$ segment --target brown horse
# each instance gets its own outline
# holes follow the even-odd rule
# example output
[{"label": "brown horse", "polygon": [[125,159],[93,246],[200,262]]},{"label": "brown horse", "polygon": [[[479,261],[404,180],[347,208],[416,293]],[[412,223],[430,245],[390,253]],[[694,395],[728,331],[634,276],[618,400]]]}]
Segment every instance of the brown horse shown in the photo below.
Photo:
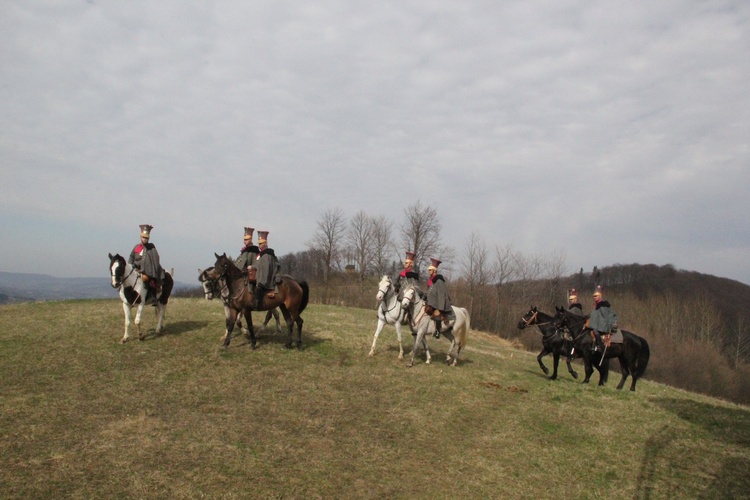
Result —
[{"label": "brown horse", "polygon": [[[216,261],[212,269],[206,271],[206,275],[209,279],[216,280],[223,278],[229,291],[229,296],[226,302],[229,308],[229,315],[226,319],[226,329],[227,333],[223,346],[228,347],[233,329],[240,314],[244,315],[248,329],[252,348],[256,348],[256,339],[252,320],[251,311],[255,301],[246,284],[246,274],[236,266],[232,260],[227,257],[226,253],[220,256],[215,253]],[[307,306],[309,298],[309,286],[304,280],[299,282],[287,275],[283,275],[273,297],[264,296],[262,302],[258,308],[253,310],[264,311],[279,307],[288,326],[288,339],[285,345],[288,349],[292,347],[293,326],[297,324],[297,337],[296,344],[297,348],[301,348],[302,340],[302,329],[303,321],[300,315]]]}]

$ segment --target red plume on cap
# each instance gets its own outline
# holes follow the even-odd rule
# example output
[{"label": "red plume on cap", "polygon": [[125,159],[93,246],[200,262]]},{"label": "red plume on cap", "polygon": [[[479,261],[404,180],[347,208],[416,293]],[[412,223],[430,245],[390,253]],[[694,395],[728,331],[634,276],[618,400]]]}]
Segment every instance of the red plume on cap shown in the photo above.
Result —
[{"label": "red plume on cap", "polygon": [[597,285],[595,291],[593,295],[596,296],[602,296],[603,294],[603,289],[601,285]]},{"label": "red plume on cap", "polygon": [[568,299],[571,300],[575,300],[579,297],[576,296],[578,295],[576,289],[574,288],[572,288],[568,290]]}]

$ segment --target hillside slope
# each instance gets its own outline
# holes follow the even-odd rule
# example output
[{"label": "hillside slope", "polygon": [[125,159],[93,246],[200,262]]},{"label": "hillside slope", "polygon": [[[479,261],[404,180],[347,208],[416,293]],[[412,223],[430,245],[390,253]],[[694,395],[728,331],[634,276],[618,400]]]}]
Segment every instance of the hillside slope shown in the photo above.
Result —
[{"label": "hillside slope", "polygon": [[304,312],[303,350],[284,350],[285,334],[260,333],[258,350],[250,350],[244,338],[234,338],[228,350],[218,349],[225,325],[221,304],[200,299],[174,299],[169,305],[166,332],[156,337],[151,309],[144,316],[144,326],[152,331],[145,341],[119,345],[123,324],[121,304],[115,300],[31,303],[0,306],[0,464],[0,486],[6,498],[71,497],[206,497],[487,498],[658,498],[671,497],[740,498],[750,490],[750,409],[641,380],[636,393],[615,391],[612,379],[607,386],[584,385],[565,374],[556,383],[545,379],[533,356],[489,335],[473,331],[460,365],[452,369],[441,362],[449,344],[431,339],[435,362],[426,366],[422,356],[412,369],[399,360],[394,330],[388,326],[379,339],[376,357],[367,357],[375,327],[374,311],[312,305]]}]

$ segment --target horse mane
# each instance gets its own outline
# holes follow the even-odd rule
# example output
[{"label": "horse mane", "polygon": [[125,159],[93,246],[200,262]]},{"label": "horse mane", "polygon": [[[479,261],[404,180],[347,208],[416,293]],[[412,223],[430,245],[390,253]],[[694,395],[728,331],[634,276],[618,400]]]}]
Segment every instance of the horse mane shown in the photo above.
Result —
[{"label": "horse mane", "polygon": [[233,280],[243,276],[243,272],[236,266],[232,260],[227,257],[226,252],[224,254],[218,257],[216,264],[222,263],[226,262],[226,264],[228,275],[228,279]]}]

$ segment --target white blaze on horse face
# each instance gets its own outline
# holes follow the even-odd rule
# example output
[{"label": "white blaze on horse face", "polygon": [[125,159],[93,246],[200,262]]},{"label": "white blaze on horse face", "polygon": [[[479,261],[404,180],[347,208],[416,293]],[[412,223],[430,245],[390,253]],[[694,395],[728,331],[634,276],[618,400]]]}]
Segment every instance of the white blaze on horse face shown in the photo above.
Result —
[{"label": "white blaze on horse face", "polygon": [[112,287],[118,287],[116,279],[117,270],[119,266],[119,261],[116,261],[112,263],[111,268],[111,283]]}]

